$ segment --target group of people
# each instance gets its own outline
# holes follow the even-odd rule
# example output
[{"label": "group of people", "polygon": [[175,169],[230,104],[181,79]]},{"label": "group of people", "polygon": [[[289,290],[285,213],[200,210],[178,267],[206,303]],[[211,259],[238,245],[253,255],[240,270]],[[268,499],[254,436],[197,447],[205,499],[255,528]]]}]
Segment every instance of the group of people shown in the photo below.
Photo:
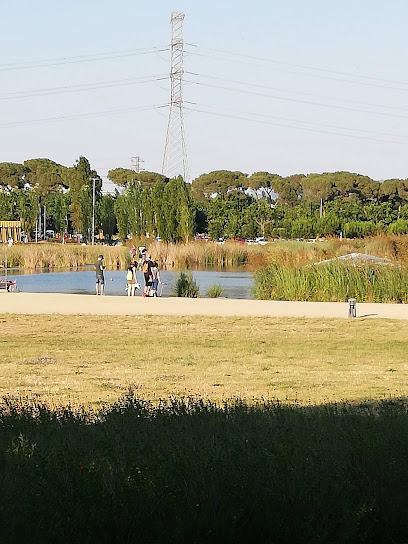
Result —
[{"label": "group of people", "polygon": [[[157,262],[152,260],[148,254],[145,246],[140,246],[138,260],[136,257],[136,249],[133,245],[130,250],[131,262],[127,270],[126,276],[127,284],[126,288],[128,296],[135,296],[136,290],[141,288],[137,278],[137,271],[140,270],[143,272],[144,280],[144,289],[142,295],[144,297],[157,297],[159,284],[161,284],[160,274]],[[103,262],[103,255],[99,255],[97,260],[94,265],[96,273],[96,295],[104,295],[104,289],[105,281],[104,274],[105,266]]]},{"label": "group of people", "polygon": [[137,288],[140,288],[137,278],[137,270],[141,270],[143,272],[144,280],[144,290],[142,294],[143,297],[158,297],[158,287],[161,282],[159,269],[157,261],[152,261],[151,256],[147,254],[146,246],[139,247],[139,257],[137,262],[136,259],[136,250],[135,246],[132,246],[130,252],[132,260],[127,270],[127,292],[128,296],[135,296],[135,292]]}]

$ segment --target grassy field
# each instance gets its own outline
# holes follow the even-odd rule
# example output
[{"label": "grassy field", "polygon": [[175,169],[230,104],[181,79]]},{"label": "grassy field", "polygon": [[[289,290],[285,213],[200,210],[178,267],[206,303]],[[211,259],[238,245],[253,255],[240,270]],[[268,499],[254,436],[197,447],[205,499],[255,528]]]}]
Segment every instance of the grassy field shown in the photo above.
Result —
[{"label": "grassy field", "polygon": [[354,406],[346,404],[311,407],[286,407],[272,402],[249,406],[240,400],[218,407],[209,402],[175,400],[155,406],[139,400],[130,392],[109,408],[104,408],[96,414],[68,407],[52,410],[38,401],[30,403],[7,399],[0,403],[0,490],[2,499],[0,507],[0,541],[9,544],[123,544],[260,543],[283,544],[404,544],[408,538],[407,508],[408,406],[402,401],[383,401],[375,405]]},{"label": "grassy field", "polygon": [[210,543],[245,544],[252,542],[315,544],[407,543],[408,423],[406,396],[408,389],[408,321],[360,319],[354,320],[235,318],[29,316],[0,315],[0,494],[0,542],[15,544],[115,543],[172,544]]},{"label": "grassy field", "polygon": [[39,316],[17,316],[1,315],[0,320],[0,394],[37,395],[58,404],[70,401],[74,404],[114,401],[130,386],[137,386],[139,396],[149,399],[167,398],[171,396],[197,396],[218,401],[236,397],[244,398],[249,402],[262,398],[293,402],[318,404],[346,399],[352,401],[407,395],[408,388],[408,322],[364,319],[354,320],[195,317],[191,318],[171,317]]}]

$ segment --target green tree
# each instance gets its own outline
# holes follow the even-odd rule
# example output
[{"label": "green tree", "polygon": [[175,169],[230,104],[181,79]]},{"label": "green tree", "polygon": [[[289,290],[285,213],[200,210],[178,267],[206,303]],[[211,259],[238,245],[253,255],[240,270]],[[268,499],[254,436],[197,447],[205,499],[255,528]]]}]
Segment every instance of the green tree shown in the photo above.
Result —
[{"label": "green tree", "polygon": [[191,194],[194,199],[201,201],[216,195],[221,195],[224,199],[229,192],[239,189],[244,189],[248,187],[247,182],[247,176],[241,172],[234,172],[223,170],[219,171],[214,171],[207,174],[202,174],[192,182],[191,189]]},{"label": "green tree", "polygon": [[27,233],[34,229],[38,217],[39,205],[39,195],[36,190],[24,189],[14,191],[16,208],[16,211],[18,218],[21,222],[23,230]]},{"label": "green tree", "polygon": [[24,185],[24,167],[22,164],[14,163],[0,163],[0,187],[7,188],[22,188]]},{"label": "green tree", "polygon": [[398,204],[399,208],[400,208],[402,204],[408,201],[408,180],[394,179],[388,179],[381,183],[379,189],[378,196],[380,201],[383,202],[392,201]]},{"label": "green tree", "polygon": [[127,195],[118,195],[114,203],[114,210],[117,222],[118,232],[120,240],[126,240],[129,233],[129,229],[130,225],[129,220],[129,208],[127,199]]},{"label": "green tree", "polygon": [[165,215],[164,194],[166,185],[164,180],[158,180],[152,188],[151,194],[155,225],[155,229],[158,236],[163,239],[166,239],[166,222]]},{"label": "green tree", "polygon": [[278,197],[276,203],[280,205],[283,204],[292,207],[298,204],[301,197],[302,187],[301,183],[304,178],[304,175],[293,175],[288,177],[280,179],[276,179],[275,182],[276,189],[274,190],[278,193]]},{"label": "green tree", "polygon": [[104,234],[105,239],[111,240],[116,231],[116,220],[114,208],[115,203],[115,199],[111,194],[102,195],[99,205],[99,213],[101,222],[101,226]]},{"label": "green tree", "polygon": [[328,200],[332,200],[336,195],[336,189],[333,178],[331,174],[326,173],[321,175],[317,174],[310,174],[302,179],[302,199],[309,202],[319,203],[322,199],[325,203]]},{"label": "green tree", "polygon": [[48,159],[39,158],[24,161],[25,176],[24,174],[24,181],[37,190],[40,196],[44,196],[53,192],[59,191],[63,187],[67,188],[64,175],[66,168]]},{"label": "green tree", "polygon": [[77,232],[81,233],[88,242],[92,238],[92,234],[93,192],[93,177],[95,181],[95,227],[100,228],[100,219],[98,215],[99,208],[98,204],[102,196],[102,181],[95,170],[92,170],[89,161],[85,157],[81,156],[75,165],[65,176],[69,184],[69,190],[71,202],[70,207],[70,217],[73,225]]},{"label": "green tree", "polygon": [[165,179],[163,175],[158,173],[142,171],[144,172],[138,172],[138,173],[131,169],[117,168],[108,171],[108,178],[114,183],[120,186],[126,186],[133,182],[140,182],[143,187],[150,187],[154,185],[159,181],[163,181]]},{"label": "green tree", "polygon": [[277,199],[278,195],[277,189],[282,186],[282,177],[276,174],[272,174],[267,172],[256,172],[247,179],[247,183],[248,187],[254,190],[256,194],[260,193],[263,197],[264,195],[270,204]]}]

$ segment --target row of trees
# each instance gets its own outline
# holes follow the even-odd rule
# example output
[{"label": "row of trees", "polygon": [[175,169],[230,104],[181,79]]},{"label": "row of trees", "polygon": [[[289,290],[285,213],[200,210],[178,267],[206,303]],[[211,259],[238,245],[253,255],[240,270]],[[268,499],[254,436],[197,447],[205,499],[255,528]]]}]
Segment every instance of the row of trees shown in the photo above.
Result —
[{"label": "row of trees", "polygon": [[128,169],[116,169],[109,171],[108,176],[118,187],[114,195],[102,195],[102,180],[85,157],[80,157],[73,167],[65,167],[47,159],[26,160],[23,164],[0,163],[0,220],[21,219],[25,231],[33,233],[42,207],[46,207],[47,227],[61,234],[74,231],[82,234],[87,241],[92,237],[93,187],[95,183],[95,230],[102,229],[109,240],[115,233],[124,240],[127,236],[155,235],[167,241],[189,240],[196,232],[208,233],[211,238],[230,237],[254,238],[258,236],[289,238],[304,238],[329,235],[343,235],[349,237],[358,237],[381,232],[408,233],[408,180],[391,179],[379,182],[362,175],[343,172],[303,175],[284,177],[266,172],[258,172],[248,176],[241,172],[217,171],[201,175],[190,184],[185,184],[181,177],[169,180],[160,174],[148,172],[137,173]]}]

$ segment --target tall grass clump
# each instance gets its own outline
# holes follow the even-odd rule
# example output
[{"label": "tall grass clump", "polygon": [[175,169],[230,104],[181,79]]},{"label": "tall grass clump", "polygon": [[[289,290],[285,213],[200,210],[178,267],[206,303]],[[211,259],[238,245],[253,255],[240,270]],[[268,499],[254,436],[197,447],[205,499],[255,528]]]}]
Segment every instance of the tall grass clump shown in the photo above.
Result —
[{"label": "tall grass clump", "polygon": [[408,270],[407,266],[387,265],[354,265],[336,262],[298,267],[294,266],[284,266],[277,264],[272,264],[259,270],[255,274],[255,297],[259,299],[311,301],[345,301],[352,296],[361,302],[408,302]]},{"label": "tall grass clump", "polygon": [[221,285],[217,284],[215,284],[210,286],[207,292],[207,297],[212,298],[216,298],[220,297],[222,293],[222,289]]},{"label": "tall grass clump", "polygon": [[[17,244],[7,248],[7,265],[10,267],[20,267],[28,269],[43,268],[75,268],[92,264],[97,260],[99,254],[103,254],[106,267],[113,269],[124,269],[128,264],[129,258],[128,248],[121,246],[99,246],[50,243],[42,243],[38,244]],[[4,266],[6,253],[5,249],[0,255],[0,261]]]},{"label": "tall grass clump", "polygon": [[179,276],[176,282],[174,290],[177,297],[197,298],[199,294],[199,287],[194,278],[191,272],[186,272],[182,271]]},{"label": "tall grass clump", "polygon": [[239,399],[218,406],[209,401],[193,399],[173,399],[152,404],[130,392],[117,402],[93,413],[85,408],[74,410],[69,406],[51,408],[37,400],[3,398],[0,408],[0,439],[1,487],[0,532],[2,542],[42,544],[77,542],[82,544],[135,543],[231,543],[265,542],[310,544],[407,542],[408,415],[406,403],[398,400],[355,406],[349,404],[299,407],[268,403],[252,406]]},{"label": "tall grass clump", "polygon": [[187,269],[216,267],[220,268],[227,267],[233,267],[256,263],[260,260],[266,262],[265,258],[266,252],[262,246],[257,246],[241,244],[237,242],[229,242],[222,244],[214,242],[193,241],[188,243],[166,244],[168,243],[153,243],[149,245],[149,249],[154,259],[162,263],[165,268],[182,268]]}]

